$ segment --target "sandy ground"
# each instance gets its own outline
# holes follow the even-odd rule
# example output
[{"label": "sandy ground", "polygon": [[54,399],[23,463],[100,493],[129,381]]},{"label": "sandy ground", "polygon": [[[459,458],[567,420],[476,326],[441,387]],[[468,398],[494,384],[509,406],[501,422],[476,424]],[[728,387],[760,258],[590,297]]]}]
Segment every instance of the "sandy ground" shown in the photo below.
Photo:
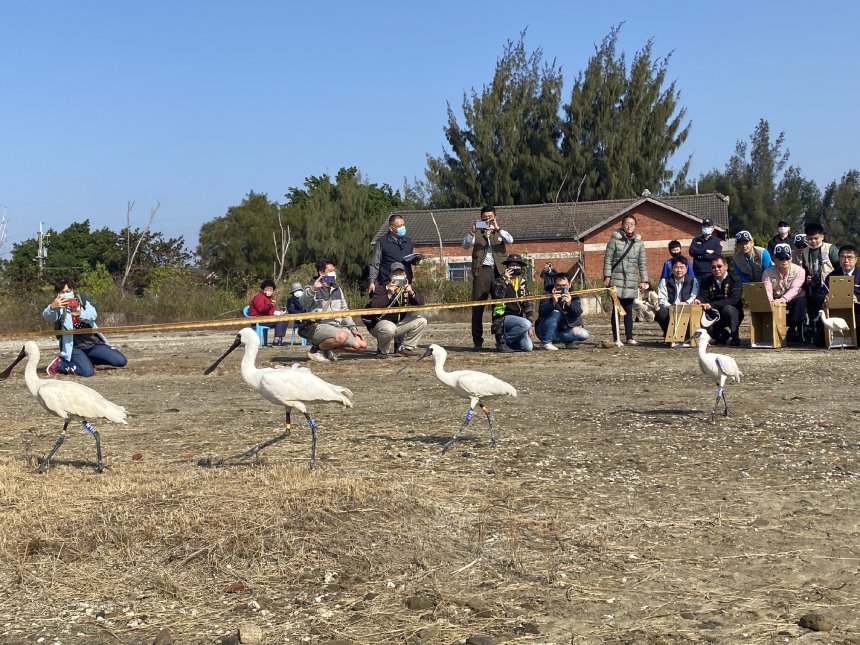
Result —
[{"label": "sandy ground", "polygon": [[[21,367],[1,386],[4,429],[0,442],[0,643],[150,643],[167,626],[177,643],[215,643],[247,622],[261,628],[264,642],[359,643],[860,643],[860,447],[857,352],[849,350],[719,348],[737,359],[745,379],[726,388],[731,416],[706,424],[715,389],[699,372],[696,350],[663,348],[654,325],[637,326],[640,347],[602,349],[609,327],[590,320],[594,340],[577,350],[504,355],[472,352],[467,325],[433,323],[425,339],[449,348],[448,369],[480,369],[513,383],[520,396],[491,403],[500,444],[491,450],[486,421],[480,413],[449,453],[440,449],[462,421],[467,405],[436,379],[428,358],[396,377],[406,359],[375,360],[370,353],[328,365],[310,364],[316,375],[355,391],[353,410],[320,405],[310,411],[320,426],[317,471],[308,471],[309,433],[301,415],[294,415],[294,436],[263,451],[261,461],[204,468],[197,461],[230,457],[281,432],[282,411],[259,398],[240,379],[238,350],[209,377],[201,373],[233,340],[231,332],[122,336],[111,339],[130,356],[129,368],[101,371],[85,382],[132,413],[128,427],[100,422],[108,471],[95,476],[93,440],[76,428],[46,475],[30,474],[37,458],[49,450],[62,424],[39,408],[25,389]],[[262,349],[257,366],[308,364],[300,347]],[[820,613],[827,631],[814,631],[797,624],[805,614]],[[20,342],[0,342],[0,369],[16,355]]]}]

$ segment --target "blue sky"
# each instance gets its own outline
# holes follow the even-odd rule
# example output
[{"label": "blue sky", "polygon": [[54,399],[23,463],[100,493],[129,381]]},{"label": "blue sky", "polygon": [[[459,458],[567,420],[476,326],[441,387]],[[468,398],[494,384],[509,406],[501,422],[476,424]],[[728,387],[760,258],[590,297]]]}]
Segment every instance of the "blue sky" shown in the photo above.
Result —
[{"label": "blue sky", "polygon": [[625,21],[619,43],[629,57],[653,36],[655,55],[671,53],[670,77],[676,81],[693,127],[681,155],[692,155],[694,175],[725,164],[739,139],[748,139],[760,118],[767,118],[774,134],[784,130],[792,162],[821,186],[860,166],[859,4],[855,2],[540,2],[377,2],[357,3],[223,2],[0,0],[0,214],[5,207],[10,244],[34,236],[40,221],[57,230],[88,217],[94,227],[123,228],[128,200],[136,201],[133,225],[142,226],[157,200],[162,204],[152,227],[168,236],[182,235],[193,250],[201,224],[223,214],[250,190],[267,193],[275,202],[310,175],[333,174],[342,166],[358,166],[366,180],[401,187],[405,178],[422,177],[427,155],[442,153],[447,101],[459,110],[463,93],[488,83],[505,42],[527,28],[526,45],[562,65],[566,94],[597,44],[614,24]]}]

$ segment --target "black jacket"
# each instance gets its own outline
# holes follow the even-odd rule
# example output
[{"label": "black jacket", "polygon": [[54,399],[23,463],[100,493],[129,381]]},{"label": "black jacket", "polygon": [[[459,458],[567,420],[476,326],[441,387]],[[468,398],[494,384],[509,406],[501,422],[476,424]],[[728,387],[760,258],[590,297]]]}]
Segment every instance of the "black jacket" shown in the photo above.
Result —
[{"label": "black jacket", "polygon": [[741,311],[742,284],[728,271],[719,289],[717,283],[713,275],[704,278],[700,283],[698,299],[700,302],[710,304],[718,308],[722,306],[730,305]]}]

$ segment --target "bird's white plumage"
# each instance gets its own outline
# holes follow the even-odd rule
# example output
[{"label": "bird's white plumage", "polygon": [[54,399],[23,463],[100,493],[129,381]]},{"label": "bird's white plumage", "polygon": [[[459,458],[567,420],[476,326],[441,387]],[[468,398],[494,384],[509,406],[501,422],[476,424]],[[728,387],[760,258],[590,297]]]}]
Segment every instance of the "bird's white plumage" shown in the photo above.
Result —
[{"label": "bird's white plumage", "polygon": [[823,309],[819,311],[816,321],[820,319],[823,324],[832,332],[842,333],[849,332],[850,328],[847,322],[843,319],[839,317],[825,317]]},{"label": "bird's white plumage", "polygon": [[352,407],[351,398],[353,394],[349,389],[329,383],[313,374],[309,369],[295,365],[291,368],[256,368],[255,363],[259,342],[257,335],[251,328],[244,328],[239,334],[245,352],[241,364],[241,373],[244,381],[255,391],[270,402],[298,410],[303,413],[307,411],[306,404],[329,402],[339,403],[347,407]]},{"label": "bird's white plumage", "polygon": [[489,374],[472,370],[460,370],[448,372],[444,371],[444,365],[447,358],[447,352],[440,345],[432,344],[429,348],[435,363],[435,373],[438,379],[453,389],[456,394],[464,398],[470,399],[471,407],[475,406],[479,400],[502,396],[517,396],[517,390],[510,384]]},{"label": "bird's white plumage", "polygon": [[695,332],[698,339],[698,358],[701,371],[721,387],[724,386],[728,379],[740,382],[742,374],[734,358],[726,355],[713,353],[707,353],[707,349],[710,337],[706,329],[700,329]]},{"label": "bird's white plumage", "polygon": [[108,400],[95,390],[76,382],[40,379],[37,374],[37,367],[40,357],[38,345],[32,341],[27,341],[23,347],[27,357],[27,363],[25,369],[25,382],[31,394],[45,410],[63,419],[85,419],[90,420],[101,418],[117,423],[126,424],[127,412],[124,408]]}]

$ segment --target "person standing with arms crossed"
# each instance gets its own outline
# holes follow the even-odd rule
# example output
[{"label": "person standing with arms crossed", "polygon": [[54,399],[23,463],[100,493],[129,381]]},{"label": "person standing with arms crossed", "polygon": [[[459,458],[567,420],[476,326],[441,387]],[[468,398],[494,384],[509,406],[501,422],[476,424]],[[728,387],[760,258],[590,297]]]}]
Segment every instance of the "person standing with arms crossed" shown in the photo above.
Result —
[{"label": "person standing with arms crossed", "polygon": [[[503,264],[507,257],[507,244],[513,244],[513,237],[498,225],[494,206],[484,206],[481,211],[480,220],[475,222],[461,243],[464,249],[472,248],[472,266],[473,282],[471,296],[472,301],[486,300],[492,297],[493,281],[504,274],[505,268]],[[477,305],[472,308],[472,334],[474,350],[479,352],[483,346],[483,313],[486,305]]]}]

